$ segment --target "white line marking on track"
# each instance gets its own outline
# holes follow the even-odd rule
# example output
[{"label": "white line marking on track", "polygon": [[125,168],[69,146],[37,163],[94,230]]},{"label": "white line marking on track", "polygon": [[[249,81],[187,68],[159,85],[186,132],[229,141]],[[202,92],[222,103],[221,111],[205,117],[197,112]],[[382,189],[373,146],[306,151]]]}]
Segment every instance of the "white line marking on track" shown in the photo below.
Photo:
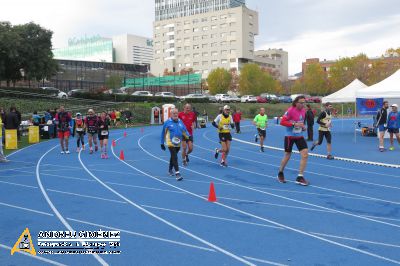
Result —
[{"label": "white line marking on track", "polygon": [[50,189],[46,189],[46,190],[51,192],[63,194],[75,196],[81,197],[94,199],[99,200],[110,202],[124,204],[126,204],[127,203],[122,201],[109,199],[98,197],[86,195],[75,193],[67,192],[56,190]]},{"label": "white line marking on track", "polygon": [[[21,251],[17,251],[18,254],[24,255],[29,257],[33,259],[40,260],[40,261],[48,263],[53,265],[62,266],[67,266],[64,264],[60,263],[53,260],[48,259],[40,256],[36,256],[32,255],[29,253]],[[11,247],[1,244],[0,243],[0,247],[4,249],[10,250],[11,252],[12,248]]]},{"label": "white line marking on track", "polygon": [[39,187],[33,186],[22,184],[14,183],[12,182],[0,181],[0,183],[7,184],[9,185],[18,186],[30,188],[36,189]]},{"label": "white line marking on track", "polygon": [[188,212],[184,211],[176,210],[165,208],[157,207],[146,205],[140,205],[143,207],[151,209],[159,210],[163,211],[176,213],[189,215],[194,216],[202,217],[207,218],[218,220],[228,221],[231,222],[240,223],[258,226],[271,228],[283,230],[283,228],[281,227],[274,226],[263,224],[249,222],[232,219],[214,216],[207,215],[203,214]]},{"label": "white line marking on track", "polygon": [[169,190],[154,188],[141,186],[137,186],[133,185],[125,184],[110,182],[104,182],[111,185],[123,186],[126,187],[138,188],[143,189],[157,191],[173,193],[184,194],[186,193],[183,192],[171,190]]},{"label": "white line marking on track", "polygon": [[252,257],[244,256],[244,258],[257,262],[262,263],[269,265],[280,266],[289,266],[285,264],[282,264],[274,262],[261,259],[254,258]]},{"label": "white line marking on track", "polygon": [[88,222],[76,219],[71,218],[67,218],[67,220],[73,221],[79,223],[90,225],[98,227],[105,228],[110,230],[114,230],[122,232],[133,235],[151,239],[170,243],[177,245],[184,246],[197,249],[213,252],[215,252],[215,250],[203,247],[175,241],[167,239],[149,235],[131,231],[113,227],[108,226],[95,223]]},{"label": "white line marking on track", "polygon": [[[224,181],[232,184],[236,184],[239,187],[255,191],[272,196],[299,203],[306,205],[311,206],[341,214],[361,219],[391,226],[400,228],[400,225],[393,224],[377,220],[363,216],[358,215],[351,213],[333,209],[314,204],[303,201],[298,200],[275,194],[267,192],[262,190],[256,189],[238,184],[228,181],[224,180]],[[261,174],[256,172],[250,171],[235,167],[229,167],[241,171],[246,172],[254,174],[273,178],[272,176]],[[184,169],[202,175],[207,176],[220,181],[223,181],[223,179],[216,178],[187,168]],[[193,155],[191,157],[201,160],[209,162],[209,163],[218,165],[219,164]],[[323,188],[313,185],[313,187],[339,192],[339,191]],[[388,202],[388,201],[376,199],[375,200],[379,201]],[[350,193],[341,192],[341,193],[350,194]],[[396,204],[400,204],[400,203],[390,202]],[[370,197],[362,196],[368,198]]]},{"label": "white line marking on track", "polygon": [[[370,185],[374,186],[383,187],[391,189],[395,189],[400,190],[400,187],[391,186],[387,185],[369,182],[353,179],[345,178],[336,176],[309,171],[306,170],[305,173],[308,173],[321,176],[329,177],[335,179],[349,181],[357,183]],[[230,157],[239,159],[245,161],[253,162],[259,164],[271,166],[276,167],[277,169],[281,166],[280,165],[262,162],[260,161],[247,159],[239,156],[231,155],[230,153]],[[213,150],[204,148],[204,147],[197,145],[195,145],[195,147],[208,151],[213,152]],[[293,168],[289,167],[284,168],[286,169],[293,170],[293,171],[297,171],[298,169]]]},{"label": "white line marking on track", "polygon": [[[400,261],[397,261],[380,255],[363,250],[359,249],[346,245],[315,235],[309,233],[274,221],[269,219],[258,216],[239,209],[234,208],[230,206],[216,202],[215,204],[252,217],[272,224],[278,226],[282,227],[291,231],[313,238],[338,246],[360,253],[383,260],[398,264],[400,265]],[[201,199],[205,199],[201,196],[196,194],[173,185],[169,184],[150,175],[138,169],[123,161],[122,162],[131,168],[137,171],[141,172],[145,174],[151,178],[167,185],[168,186],[173,187],[179,190]],[[146,153],[152,157],[165,163],[169,164],[169,162],[161,159],[155,156],[149,152],[141,146],[141,140],[150,135],[148,134],[141,137],[137,142],[139,147]],[[235,184],[235,183],[216,178],[190,169],[186,169],[186,170],[224,182]],[[236,186],[245,188],[247,187],[237,184]],[[337,213],[339,211],[333,210]],[[116,158],[118,157],[113,153]],[[256,191],[258,190],[250,189]],[[317,206],[323,208],[323,207]]]},{"label": "white line marking on track", "polygon": [[[40,174],[40,165],[44,157],[58,146],[59,145],[57,145],[50,149],[42,155],[37,163],[36,170],[36,176],[39,187],[45,199],[52,210],[57,217],[69,231],[75,231],[64,218],[60,213],[57,208],[56,208],[47,194],[47,193],[41,181]],[[108,265],[106,261],[105,261],[97,254],[92,254],[95,259],[102,265]],[[81,244],[84,245],[83,239],[77,238],[81,240]]]},{"label": "white line marking on track", "polygon": [[340,236],[338,236],[327,234],[318,233],[314,232],[309,232],[312,234],[328,237],[340,239],[353,241],[358,242],[367,243],[376,245],[380,245],[389,247],[400,248],[400,245],[384,243],[380,242],[365,240],[353,238],[346,237]]},{"label": "white line marking on track", "polygon": [[49,213],[36,210],[24,207],[20,207],[20,206],[9,204],[2,202],[0,202],[0,205],[13,208],[22,210],[31,212],[44,215],[49,216],[54,216],[53,214]]},{"label": "white line marking on track", "polygon": [[[96,180],[106,188],[116,195],[130,204],[135,207],[147,214],[163,223],[192,238],[197,240],[202,243],[230,257],[247,265],[254,265],[254,264],[232,253],[201,238],[166,220],[158,216],[135,203],[116,191],[112,188],[99,179],[91,172],[89,170],[83,163],[80,157],[81,153],[79,153],[78,158],[82,166],[88,174],[92,176]],[[114,156],[118,158],[114,152],[113,146],[111,149]],[[125,162],[125,164],[130,165]]]}]

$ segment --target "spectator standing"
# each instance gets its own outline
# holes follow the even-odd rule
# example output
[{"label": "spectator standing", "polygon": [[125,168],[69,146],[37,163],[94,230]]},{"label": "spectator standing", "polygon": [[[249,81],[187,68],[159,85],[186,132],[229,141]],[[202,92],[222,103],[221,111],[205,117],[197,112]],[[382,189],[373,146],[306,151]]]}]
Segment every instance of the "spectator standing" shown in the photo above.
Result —
[{"label": "spectator standing", "polygon": [[384,144],[384,136],[387,129],[387,121],[388,113],[387,111],[389,107],[389,105],[388,101],[384,101],[383,103],[383,107],[378,111],[376,119],[377,123],[376,124],[377,129],[378,127],[379,133],[379,150],[380,152],[384,152],[385,151]]},{"label": "spectator standing", "polygon": [[305,117],[305,121],[307,125],[307,132],[308,136],[307,141],[313,141],[313,134],[314,118],[315,116],[310,104],[307,104],[307,109]]},{"label": "spectator standing", "polygon": [[240,110],[240,108],[239,110],[235,111],[233,115],[233,119],[235,126],[236,132],[237,134],[241,133],[240,126],[240,122],[242,118],[241,119],[242,115],[242,114]]},{"label": "spectator standing", "polygon": [[[8,161],[4,155],[3,152],[3,145],[2,138],[3,134],[2,133],[3,127],[2,116],[0,116],[0,163],[8,162]],[[2,111],[2,108],[1,109]]]}]

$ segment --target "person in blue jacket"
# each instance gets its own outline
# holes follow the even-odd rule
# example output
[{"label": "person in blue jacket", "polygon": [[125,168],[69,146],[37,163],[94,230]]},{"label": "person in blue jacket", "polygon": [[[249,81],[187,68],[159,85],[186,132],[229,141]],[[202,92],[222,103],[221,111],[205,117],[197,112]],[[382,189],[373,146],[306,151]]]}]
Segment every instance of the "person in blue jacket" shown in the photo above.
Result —
[{"label": "person in blue jacket", "polygon": [[394,150],[394,140],[393,135],[395,135],[398,142],[400,145],[400,136],[399,132],[400,124],[400,115],[398,111],[398,105],[396,104],[392,104],[391,107],[392,107],[392,111],[389,113],[387,121],[388,131],[390,135],[390,146],[389,150],[392,151]]},{"label": "person in blue jacket", "polygon": [[170,153],[169,172],[170,176],[174,176],[173,169],[174,168],[177,181],[181,181],[183,179],[179,171],[178,158],[178,153],[180,149],[183,138],[188,139],[190,135],[182,121],[178,117],[178,109],[175,108],[171,110],[171,118],[164,122],[163,127],[161,134],[161,149],[165,151],[167,146]]}]

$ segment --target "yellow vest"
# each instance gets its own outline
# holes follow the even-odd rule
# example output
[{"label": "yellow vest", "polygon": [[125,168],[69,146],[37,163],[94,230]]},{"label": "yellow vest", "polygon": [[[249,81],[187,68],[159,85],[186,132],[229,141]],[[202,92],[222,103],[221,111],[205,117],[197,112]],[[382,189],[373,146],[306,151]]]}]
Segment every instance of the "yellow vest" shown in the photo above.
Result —
[{"label": "yellow vest", "polygon": [[230,133],[230,125],[232,124],[231,117],[232,116],[228,116],[226,119],[222,114],[218,125],[219,131],[219,133]]}]

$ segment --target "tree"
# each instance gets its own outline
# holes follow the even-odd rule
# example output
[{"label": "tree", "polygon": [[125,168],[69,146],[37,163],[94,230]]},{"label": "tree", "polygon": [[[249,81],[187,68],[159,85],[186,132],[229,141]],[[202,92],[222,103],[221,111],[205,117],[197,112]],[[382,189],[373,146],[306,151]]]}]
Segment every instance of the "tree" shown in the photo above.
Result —
[{"label": "tree", "polygon": [[14,30],[12,26],[9,22],[0,22],[0,80],[6,80],[8,87],[11,81],[15,81],[21,79],[21,71],[20,73],[21,65],[21,58],[19,54],[20,47],[22,42],[21,38]]},{"label": "tree", "polygon": [[258,65],[254,64],[247,64],[242,68],[239,80],[239,86],[241,95],[249,94],[254,95],[259,95],[265,92],[271,92],[275,89],[276,85],[275,81],[270,74],[262,70]]},{"label": "tree", "polygon": [[230,86],[232,78],[232,76],[226,69],[222,68],[217,68],[213,70],[212,70],[208,76],[207,80],[209,91],[212,95],[223,93],[227,93],[228,90]]},{"label": "tree", "polygon": [[105,83],[107,87],[107,88],[115,90],[116,89],[120,87],[122,83],[122,78],[120,76],[116,75],[110,75],[112,76],[108,77]]},{"label": "tree", "polygon": [[321,95],[326,95],[329,91],[329,89],[327,85],[326,75],[320,64],[316,63],[315,63],[308,65],[308,66],[305,71],[304,78],[304,85],[306,90],[305,92],[306,94]]},{"label": "tree", "polygon": [[236,68],[231,68],[229,71],[232,77],[231,83],[229,89],[231,91],[237,93],[239,90],[239,76],[238,72]]}]

